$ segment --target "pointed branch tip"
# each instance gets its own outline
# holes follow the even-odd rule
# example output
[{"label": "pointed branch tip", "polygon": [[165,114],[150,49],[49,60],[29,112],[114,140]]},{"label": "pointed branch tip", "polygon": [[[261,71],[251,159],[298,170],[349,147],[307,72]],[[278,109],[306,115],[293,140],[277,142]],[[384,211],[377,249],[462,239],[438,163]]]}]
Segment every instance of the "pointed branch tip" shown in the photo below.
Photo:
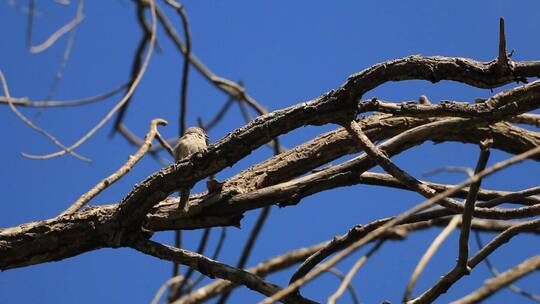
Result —
[{"label": "pointed branch tip", "polygon": [[502,63],[506,65],[508,63],[508,59],[506,51],[506,40],[505,31],[504,18],[500,16],[499,29],[499,43],[498,56],[497,60],[499,64],[503,64]]}]

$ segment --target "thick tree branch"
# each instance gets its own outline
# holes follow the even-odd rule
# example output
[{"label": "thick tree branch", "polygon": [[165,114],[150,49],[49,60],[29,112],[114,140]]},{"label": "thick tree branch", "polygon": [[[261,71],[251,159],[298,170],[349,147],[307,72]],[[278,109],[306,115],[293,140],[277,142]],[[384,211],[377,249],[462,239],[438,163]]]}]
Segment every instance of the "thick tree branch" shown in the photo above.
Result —
[{"label": "thick tree branch", "polygon": [[35,264],[60,260],[93,250],[106,247],[115,247],[109,242],[117,229],[112,220],[116,206],[109,206],[89,209],[75,214],[43,221],[27,223],[13,228],[0,229],[0,270],[26,266]]},{"label": "thick tree branch", "polygon": [[[516,64],[513,73],[502,73],[494,70],[491,64],[458,58],[409,56],[405,58],[378,64],[350,77],[342,87],[309,102],[299,104],[258,117],[243,127],[238,129],[213,145],[204,153],[198,154],[162,169],[137,185],[120,203],[112,219],[100,224],[108,227],[114,224],[117,228],[112,239],[100,240],[100,244],[107,244],[113,248],[129,242],[129,237],[139,232],[141,224],[152,207],[180,188],[188,186],[235,163],[257,148],[278,136],[305,125],[320,125],[348,120],[356,115],[356,100],[365,92],[385,82],[410,79],[424,79],[436,81],[445,79],[459,81],[481,87],[491,87],[508,83],[516,76],[540,76],[540,62]],[[195,227],[238,224],[242,212],[253,208],[247,207],[248,199],[239,195],[236,199],[238,203],[232,201],[225,205],[215,209],[209,208],[197,218],[182,220],[186,226]],[[540,93],[537,82],[496,95],[491,103],[500,106],[511,104],[517,105],[534,103]],[[324,178],[339,173],[340,169],[346,170],[354,169],[358,176],[374,164],[365,158],[357,163],[347,163],[312,177]],[[478,129],[478,123],[469,123],[461,118],[449,123],[444,121],[447,127],[454,123],[455,133],[447,136],[462,141],[477,141],[464,135],[468,127]],[[399,139],[414,145],[429,138],[428,134],[445,134],[442,130],[435,132],[432,125],[424,129],[415,131],[414,136],[407,132]],[[59,250],[62,254],[55,254],[54,259],[71,256],[86,250],[73,248],[77,243],[82,248],[96,248],[95,243],[85,244],[80,241],[69,247],[74,251]],[[511,152],[521,151],[527,146],[536,144],[526,139],[516,138],[515,143],[502,149]],[[45,254],[42,258],[14,263],[7,258],[4,267],[14,267],[50,261]],[[390,140],[386,144],[388,148],[385,153],[392,154],[392,149],[401,150],[396,147],[398,142]],[[501,141],[507,140],[508,134],[500,134],[499,138],[494,134],[494,147]],[[510,216],[527,215],[529,211],[520,211]],[[293,172],[300,175],[304,169]],[[432,135],[433,140],[441,140],[436,136]],[[228,212],[228,217],[221,216]],[[477,135],[470,131],[469,135]],[[259,192],[259,196],[267,194]],[[517,111],[514,115],[521,114]]]},{"label": "thick tree branch", "polygon": [[[361,174],[376,164],[365,155],[295,180],[244,193],[246,188],[249,189],[253,179],[245,177],[251,175],[256,176],[256,172],[269,172],[262,176],[267,180],[272,180],[273,172],[282,165],[275,166],[269,161],[266,171],[255,168],[249,169],[237,176],[249,181],[248,185],[240,184],[242,179],[232,178],[230,183],[225,182],[223,191],[217,194],[213,193],[197,198],[192,204],[203,205],[211,205],[194,218],[183,219],[174,205],[162,206],[161,210],[166,213],[156,212],[150,216],[152,221],[160,225],[151,227],[156,230],[169,229],[177,225],[183,225],[185,229],[192,229],[196,227],[202,218],[210,216],[215,217],[236,214],[278,202],[283,205],[296,203],[302,198],[311,194],[337,187],[353,185],[361,182]],[[401,152],[426,140],[443,141],[451,140],[456,137],[478,143],[480,138],[492,135],[494,139],[494,147],[517,149],[523,147],[524,151],[533,147],[540,143],[540,137],[529,144],[522,141],[523,137],[517,137],[513,140],[505,126],[500,126],[506,131],[499,130],[495,127],[489,128],[477,128],[473,121],[455,119],[438,121],[411,129],[382,144],[381,149],[391,156]],[[504,218],[525,217],[539,212],[540,205],[510,210],[479,208],[475,208],[475,216],[479,216],[491,218]],[[337,130],[336,137],[342,139],[335,142],[336,146],[353,147],[351,140],[344,130]],[[304,150],[297,147],[275,158],[286,162],[286,157],[296,150],[300,156]],[[462,212],[462,205],[455,202],[447,203],[458,212]],[[289,174],[298,168],[295,163],[296,159],[292,155]],[[328,143],[330,137],[322,135],[319,144]],[[317,148],[313,153],[331,150]],[[306,148],[317,145],[306,144]],[[227,185],[232,185],[229,191]],[[219,219],[223,223],[224,217]],[[303,164],[303,160],[297,163]]]},{"label": "thick tree branch", "polygon": [[[394,226],[403,223],[419,213],[446,199],[461,188],[468,186],[487,176],[489,176],[503,169],[523,161],[530,156],[540,152],[540,145],[530,150],[497,163],[473,176],[451,189],[440,194],[436,194],[425,201],[411,208],[392,219],[352,244],[318,267],[315,271],[308,273],[304,276],[293,282],[288,286],[271,297],[266,298],[262,303],[267,304],[272,303],[295,291],[300,287],[309,282],[326,270],[330,268],[362,246],[371,241],[378,238]],[[363,146],[379,160],[384,157],[388,158],[378,151],[376,151],[368,145]],[[390,170],[392,165],[387,159],[378,162],[394,174],[396,170],[394,169]],[[358,133],[355,129],[354,122],[351,122],[351,131]],[[357,137],[360,141],[364,141],[361,135]],[[394,175],[399,176],[399,173]]]}]

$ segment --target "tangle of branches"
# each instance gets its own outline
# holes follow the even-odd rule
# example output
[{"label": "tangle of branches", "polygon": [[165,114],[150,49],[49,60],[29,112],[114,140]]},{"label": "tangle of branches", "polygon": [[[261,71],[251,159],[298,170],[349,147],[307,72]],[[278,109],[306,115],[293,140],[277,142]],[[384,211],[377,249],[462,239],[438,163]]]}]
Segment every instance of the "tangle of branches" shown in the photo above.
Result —
[{"label": "tangle of branches", "polygon": [[[488,257],[519,234],[540,234],[540,186],[513,192],[482,188],[482,179],[526,159],[540,161],[540,133],[530,130],[540,125],[540,115],[530,113],[540,107],[540,81],[530,79],[540,77],[540,61],[516,61],[507,53],[504,20],[500,19],[498,55],[492,60],[484,63],[470,58],[414,55],[378,63],[351,75],[343,75],[346,80],[342,85],[314,99],[269,112],[245,90],[242,84],[216,75],[192,52],[188,18],[182,5],[171,0],[164,2],[165,7],[153,0],[137,1],[137,15],[142,35],[134,57],[129,81],[110,91],[94,97],[69,101],[32,101],[27,98],[13,98],[9,92],[9,80],[0,73],[4,94],[0,99],[0,104],[8,105],[24,122],[53,141],[61,150],[45,155],[26,155],[41,159],[69,154],[85,160],[75,151],[114,116],[113,130],[139,149],[126,163],[87,192],[57,217],[0,229],[0,271],[62,260],[94,250],[123,247],[186,267],[186,272],[176,271],[154,297],[155,304],[169,288],[169,303],[199,303],[214,298],[224,304],[235,287],[244,286],[267,297],[262,303],[310,303],[322,301],[302,296],[301,288],[321,275],[330,273],[339,279],[340,287],[328,297],[328,303],[335,303],[348,289],[354,301],[359,301],[351,279],[388,240],[406,240],[409,235],[425,229],[444,229],[428,248],[404,287],[403,303],[432,303],[466,275],[474,275],[477,264],[490,261]],[[214,118],[199,119],[199,125],[207,130],[214,128],[236,102],[243,114],[243,125],[212,144],[204,151],[167,165],[137,184],[116,203],[83,208],[98,194],[128,173],[145,154],[163,161],[176,139],[164,139],[157,128],[166,121],[156,118],[144,139],[137,137],[124,122],[130,102],[147,68],[158,38],[171,40],[184,59],[180,89],[180,136],[186,128],[188,74],[191,67],[229,98]],[[246,269],[248,259],[273,206],[302,208],[303,199],[320,192],[358,184],[395,188],[420,194],[425,200],[405,212],[358,225],[332,239],[284,253]],[[429,141],[436,142],[461,142],[478,146],[477,163],[475,169],[442,168],[467,172],[469,177],[459,184],[440,184],[418,179],[390,159]],[[79,106],[109,98],[124,90],[124,94],[110,111],[85,135],[71,145],[62,143],[19,112],[18,107],[46,107]],[[423,96],[417,101],[387,101],[376,98],[364,100],[365,94],[387,82],[425,80],[435,83],[448,79],[472,87],[491,89],[511,84],[515,85],[485,100],[465,102],[446,100],[435,102]],[[454,303],[476,303],[511,285],[516,292],[538,302],[538,296],[512,285],[518,279],[540,269],[539,256],[532,256],[504,272],[494,271],[492,279]],[[415,284],[444,239],[455,229],[460,232],[455,264],[426,290],[415,290]],[[244,213],[260,209],[260,213],[235,266],[220,262],[220,253],[226,238],[226,227],[240,227]],[[185,250],[179,240],[173,247],[150,239],[156,231],[203,230],[203,236],[196,251]],[[337,125],[335,129],[289,149],[281,146],[277,137],[308,125]],[[220,182],[213,178],[216,174],[246,158],[253,150],[265,145],[272,147],[274,155]],[[34,53],[51,47],[64,35],[85,24],[80,0],[76,18],[53,34],[45,43],[30,48]],[[188,201],[192,211],[188,214],[178,207],[181,200],[173,194],[208,178],[207,191],[191,194]],[[264,278],[270,273],[297,266],[288,286],[280,286]],[[369,249],[345,274],[335,268],[340,261],[368,245]],[[485,231],[498,235],[475,251],[469,245],[470,234]],[[498,150],[513,154],[509,159],[488,166],[491,150]],[[177,14],[183,29],[181,38],[167,14],[168,9]],[[220,238],[212,251],[207,238],[211,229],[220,229]],[[31,1],[28,26],[31,40],[35,2]],[[347,155],[355,156],[340,163],[331,163]],[[164,37],[157,37],[157,26],[164,28]],[[204,276],[218,279],[205,285]],[[369,171],[379,165],[386,173]],[[516,124],[530,125],[529,130]]]}]

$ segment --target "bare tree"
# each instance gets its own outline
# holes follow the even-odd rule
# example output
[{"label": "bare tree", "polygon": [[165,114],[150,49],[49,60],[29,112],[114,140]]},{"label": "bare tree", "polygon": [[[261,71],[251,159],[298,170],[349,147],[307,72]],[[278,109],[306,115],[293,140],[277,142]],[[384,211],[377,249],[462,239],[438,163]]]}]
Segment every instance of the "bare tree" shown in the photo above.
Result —
[{"label": "bare tree", "polygon": [[[478,263],[487,263],[495,277],[454,303],[475,303],[507,287],[524,297],[539,302],[539,296],[511,284],[540,268],[539,256],[533,256],[502,272],[495,270],[488,257],[518,234],[540,234],[540,186],[511,192],[482,188],[484,178],[525,160],[540,161],[540,134],[532,129],[540,126],[540,115],[531,112],[540,107],[540,81],[530,79],[540,77],[540,61],[514,61],[506,46],[504,19],[500,19],[497,57],[487,63],[469,58],[415,55],[379,63],[349,76],[342,85],[314,99],[269,112],[247,92],[242,83],[227,79],[214,73],[192,52],[189,22],[183,6],[173,0],[162,3],[147,0],[134,2],[142,36],[134,55],[129,80],[108,92],[84,99],[68,101],[37,101],[11,96],[7,79],[0,73],[4,95],[0,97],[0,103],[11,109],[23,122],[58,146],[58,151],[44,155],[22,154],[26,157],[40,160],[69,155],[88,161],[77,149],[112,119],[112,134],[119,134],[138,149],[124,164],[89,190],[56,217],[0,229],[0,271],[62,260],[94,250],[124,247],[173,263],[173,274],[156,293],[153,302],[158,303],[166,291],[168,303],[199,303],[214,298],[224,304],[235,287],[245,286],[267,297],[262,303],[312,303],[320,300],[301,295],[300,288],[324,273],[331,273],[340,280],[340,285],[327,301],[334,304],[347,289],[356,303],[358,296],[351,281],[355,274],[387,241],[402,240],[419,231],[443,228],[421,258],[408,283],[402,281],[404,303],[432,303],[468,274],[474,275]],[[214,117],[199,118],[199,127],[211,131],[236,103],[240,108],[244,125],[198,152],[169,164],[137,184],[115,204],[88,206],[97,195],[123,177],[146,155],[166,164],[177,138],[165,139],[159,131],[168,122],[159,118],[152,120],[145,138],[140,138],[124,124],[128,109],[159,41],[171,40],[184,59],[180,87],[179,137],[186,132],[190,67],[228,97]],[[405,212],[352,227],[348,232],[305,248],[294,248],[247,269],[248,259],[273,206],[286,207],[301,204],[305,197],[325,191],[358,184],[395,188],[420,194],[425,200]],[[468,176],[462,183],[441,184],[420,180],[394,162],[390,158],[428,142],[461,142],[479,146],[475,169],[447,167],[437,170],[466,172]],[[102,100],[123,91],[124,95],[106,115],[82,137],[70,145],[63,143],[18,110],[23,107],[56,107],[81,106]],[[517,84],[484,100],[463,102],[452,100],[431,101],[424,95],[417,101],[386,101],[378,98],[361,99],[370,91],[388,82],[405,80],[454,81],[474,87],[491,89],[510,84]],[[69,38],[60,68],[50,91],[52,95],[68,60],[76,29],[84,19],[83,0],[78,0],[77,7],[75,17],[56,31],[43,43],[34,46],[32,35],[35,1],[31,0],[28,9],[27,41],[30,52],[41,52],[52,46],[66,34]],[[415,291],[415,284],[444,239],[456,228],[459,234],[455,265],[424,291]],[[247,241],[235,266],[220,262],[221,249],[226,240],[226,227],[239,227],[246,212],[260,209],[259,217],[251,231],[246,231]],[[289,149],[280,144],[278,137],[308,125],[339,125],[335,129]],[[272,149],[274,155],[224,180],[216,180],[215,175],[245,158],[254,150],[265,145]],[[181,230],[202,230],[202,237],[196,251],[186,250],[181,242]],[[279,286],[266,279],[268,274],[297,266],[287,286]],[[334,268],[339,262],[364,247],[370,247],[345,274]],[[159,231],[176,231],[175,246],[156,242],[150,238]],[[491,150],[504,151],[514,156],[488,166]],[[187,194],[183,191],[208,178],[205,192]],[[479,241],[478,232],[498,233],[485,245]],[[177,14],[182,26],[181,34],[169,19],[170,12]],[[209,244],[210,229],[218,229],[220,237],[215,244]],[[476,252],[469,247],[471,233],[475,234],[480,249]],[[385,174],[369,171],[376,166],[383,167]],[[335,164],[340,157],[357,154],[349,159]],[[164,30],[164,35],[158,37],[158,26]],[[204,276],[217,279],[208,284]]]}]

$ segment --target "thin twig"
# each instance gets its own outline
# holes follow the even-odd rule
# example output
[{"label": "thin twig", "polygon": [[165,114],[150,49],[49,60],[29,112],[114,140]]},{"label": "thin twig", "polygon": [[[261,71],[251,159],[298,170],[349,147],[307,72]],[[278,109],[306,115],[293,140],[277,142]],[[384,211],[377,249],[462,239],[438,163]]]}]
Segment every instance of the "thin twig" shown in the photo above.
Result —
[{"label": "thin twig", "polygon": [[[3,72],[0,69],[0,80],[2,83],[2,87],[10,108],[16,115],[18,118],[34,130],[43,135],[53,143],[58,146],[64,149],[68,148],[58,140],[52,135],[45,130],[36,125],[16,108],[11,101],[11,97],[7,83],[7,81],[4,76]],[[75,152],[70,150],[69,153],[75,157],[83,161],[90,162],[91,160],[85,157],[80,155]],[[24,156],[26,155],[23,151],[22,155]]]},{"label": "thin twig", "polygon": [[408,281],[406,289],[403,296],[403,302],[407,302],[410,297],[418,279],[428,263],[434,255],[440,246],[455,228],[461,220],[459,216],[453,216],[452,218],[445,228],[437,236],[430,245],[416,266]]},{"label": "thin twig", "polygon": [[446,166],[438,168],[437,168],[424,173],[423,175],[424,177],[428,177],[436,175],[443,172],[458,173],[464,173],[470,176],[474,175],[474,171],[471,169],[467,167],[453,166]]},{"label": "thin twig", "polygon": [[207,124],[203,124],[202,128],[206,130],[207,132],[211,130],[216,126],[218,122],[220,122],[226,113],[230,108],[230,106],[234,103],[235,99],[234,98],[229,96],[227,100],[224,105],[217,113]]},{"label": "thin twig", "polygon": [[[501,233],[481,249],[468,261],[467,265],[471,270],[482,261],[498,248],[509,241],[510,239],[527,229],[536,229],[540,227],[540,219],[524,222],[507,229]],[[409,304],[431,303],[441,295],[447,291],[450,287],[462,277],[467,274],[463,269],[454,267],[453,269],[446,274],[434,285],[421,295],[413,300],[408,302]]]},{"label": "thin twig", "polygon": [[481,202],[476,205],[486,208],[490,208],[504,203],[508,203],[517,202],[526,198],[540,193],[540,186],[536,186],[530,188],[506,194],[506,195],[495,198],[485,202]]},{"label": "thin twig", "polygon": [[[137,78],[138,75],[141,68],[141,63],[143,62],[143,58],[144,52],[150,42],[152,33],[154,30],[148,28],[145,18],[146,2],[142,0],[136,2],[136,14],[139,26],[142,30],[142,35],[137,46],[131,65],[130,86],[131,87]],[[133,96],[132,95],[127,98],[125,102],[118,110],[111,132],[109,133],[109,137],[112,137],[119,130],[120,126],[123,122],[126,113],[128,108],[131,103]],[[151,45],[151,48],[154,48],[154,45]],[[129,92],[129,88],[126,94]]]},{"label": "thin twig", "polygon": [[[244,268],[251,253],[255,243],[264,224],[268,217],[271,208],[272,207],[268,206],[263,208],[253,228],[250,233],[248,240],[244,246],[241,256],[237,264],[237,268],[243,269]],[[229,297],[232,291],[231,292],[227,292],[223,294],[217,302],[217,304],[224,304]]]},{"label": "thin twig", "polygon": [[[527,205],[531,205],[540,204],[540,197],[533,195],[540,193],[540,186],[538,186],[514,192],[493,190],[487,189],[480,189],[478,193],[479,200],[483,200],[483,202],[478,202],[476,206],[491,208],[503,203],[519,203]],[[402,184],[395,178],[388,174],[372,172],[364,172],[361,176],[361,184],[382,186],[403,189],[413,191]],[[444,191],[454,186],[449,184],[441,184],[424,181],[420,181],[438,192]],[[468,189],[464,189],[454,195],[455,197],[464,198],[468,195]],[[472,176],[475,173],[471,170]]]},{"label": "thin twig", "polygon": [[[182,73],[181,94],[180,109],[179,135],[183,135],[187,127],[186,116],[187,118],[187,94],[189,74],[189,67],[190,65],[189,60],[191,52],[191,37],[189,23],[187,16],[184,10],[183,6],[179,5],[176,9],[181,18],[186,44],[186,50],[184,54],[184,59]],[[167,3],[175,2],[172,0],[167,0]]]},{"label": "thin twig", "polygon": [[[84,20],[83,9],[83,2],[84,1],[80,0],[77,10],[76,16],[69,22],[60,28],[50,36],[47,40],[40,44],[35,46],[31,46],[29,50],[32,53],[39,53],[47,49],[51,46],[60,38],[65,34],[75,29],[79,23],[80,23]],[[29,26],[31,26],[32,21],[29,21]],[[30,37],[31,40],[31,34]]]},{"label": "thin twig", "polygon": [[33,25],[35,13],[35,0],[29,0],[28,15],[26,33],[26,46],[29,51],[32,46],[32,43]]},{"label": "thin twig", "polygon": [[[169,299],[173,301],[181,296],[184,292],[184,288],[193,274],[194,270],[194,269],[190,267],[184,276],[184,280],[183,280],[171,290],[170,294]],[[204,229],[203,235],[200,241],[199,240],[199,245],[196,252],[202,255],[203,254],[206,247],[211,230],[211,228],[208,228]]]},{"label": "thin twig", "polygon": [[335,304],[336,300],[340,298],[343,294],[347,286],[349,286],[352,279],[362,265],[366,262],[368,258],[380,248],[385,241],[385,239],[381,239],[363,256],[359,259],[357,261],[349,271],[338,288],[328,299],[328,304]]},{"label": "thin twig", "polygon": [[154,296],[151,302],[151,304],[158,304],[160,299],[161,299],[165,291],[171,287],[183,281],[185,277],[179,276],[169,278],[164,284],[162,284]]},{"label": "thin twig", "polygon": [[[211,257],[212,260],[217,260],[221,251],[223,247],[224,241],[225,241],[227,228],[225,227],[221,227],[221,231],[219,239],[213,253]],[[206,276],[205,276],[201,274],[197,279],[193,280],[193,282],[189,287],[189,292],[191,292],[193,287],[197,286]]]},{"label": "thin twig", "polygon": [[[513,284],[507,285],[510,290],[516,293],[533,301],[538,302],[540,303],[540,295],[534,294],[527,291]],[[501,274],[500,273],[495,267],[492,263],[489,257],[486,257],[483,261],[486,266],[491,273],[494,277],[495,277]],[[484,246],[481,240],[480,236],[480,232],[475,230],[474,233],[475,235],[475,239],[479,249],[480,249]]]},{"label": "thin twig", "polygon": [[158,131],[156,134],[156,138],[160,144],[169,154],[174,160],[174,156],[175,157],[173,148],[170,146],[166,139],[162,137],[162,136]]},{"label": "thin twig", "polygon": [[[237,284],[244,285],[264,295],[270,295],[274,294],[282,288],[269,282],[249,272],[235,268],[226,264],[221,263],[212,260],[202,255],[190,251],[169,246],[145,239],[140,239],[131,244],[132,248],[141,252],[161,259],[178,262],[193,268],[202,273],[208,275],[231,281]],[[298,295],[291,295],[284,299],[284,303],[315,303]]]},{"label": "thin twig", "polygon": [[[248,272],[255,274],[261,277],[265,277],[267,275],[290,267],[301,261],[318,250],[328,242],[324,242],[305,248],[297,249],[264,261],[251,268],[247,269]],[[200,288],[181,298],[174,302],[174,304],[189,304],[200,303],[210,299],[224,292],[229,291],[239,286],[231,281],[218,280]]]},{"label": "thin twig", "polygon": [[156,36],[156,20],[154,0],[147,0],[150,4],[152,20],[152,29],[149,48],[144,61],[135,79],[124,96],[91,130],[72,145],[61,151],[56,152],[44,155],[26,155],[27,157],[35,159],[47,159],[60,156],[75,149],[87,140],[109,120],[126,102],[132,95],[142,78],[146,70],[153,52]]},{"label": "thin twig", "polygon": [[[126,125],[122,123],[119,127],[118,131],[122,134],[127,141],[132,145],[139,147],[144,143],[144,140],[137,136],[136,134],[132,133]],[[163,147],[161,144],[160,146],[156,146],[151,148],[149,151],[151,153],[156,153],[160,151]],[[178,139],[176,137],[173,139],[164,139],[170,148],[172,143],[174,146],[174,142]],[[167,161],[166,164],[170,163],[171,162]]]},{"label": "thin twig", "polygon": [[[458,259],[456,263],[456,267],[459,267],[468,273],[467,264],[469,253],[469,238],[472,219],[478,192],[480,188],[482,179],[480,177],[478,180],[471,184],[465,203],[462,219],[459,241],[459,250]],[[480,143],[480,155],[475,170],[475,174],[477,174],[485,169],[490,155],[489,148],[493,140],[489,139]]]},{"label": "thin twig", "polygon": [[502,273],[496,277],[485,282],[484,286],[464,297],[458,300],[452,302],[452,304],[465,304],[478,303],[492,295],[501,289],[509,285],[513,282],[535,271],[540,270],[540,255],[538,255],[530,258]]},{"label": "thin twig", "polygon": [[[170,146],[169,142],[172,142],[166,140],[162,138],[159,131],[156,137],[160,143],[160,145],[152,146],[148,152],[153,159],[157,161],[160,165],[165,166],[170,164],[170,160],[165,159],[158,154],[158,152],[165,148],[170,155],[173,152]],[[130,131],[127,126],[122,123],[118,129],[119,133],[127,140],[127,142],[134,146],[139,147],[144,144],[144,140],[141,139]],[[162,141],[171,149],[169,151],[161,141]]]},{"label": "thin twig", "polygon": [[[78,27],[74,27],[71,31],[66,44],[63,55],[62,60],[56,73],[47,95],[46,100],[50,100],[54,94],[59,84],[63,77],[64,71],[70,58],[72,49],[77,32]],[[79,0],[78,9],[82,15],[82,6],[83,0]]]},{"label": "thin twig", "polygon": [[[351,282],[348,282],[346,287],[349,292],[351,296],[351,299],[354,304],[360,304],[360,301],[357,292]],[[342,272],[335,268],[330,268],[330,269],[326,271],[326,272],[334,275],[341,280],[342,283],[345,278],[345,274],[342,273]]]},{"label": "thin twig", "polygon": [[221,231],[219,239],[213,254],[212,257],[212,259],[216,259],[218,258],[220,253],[226,237],[226,233],[227,229],[226,227],[221,227]]},{"label": "thin twig", "polygon": [[127,162],[115,172],[104,179],[83,195],[67,209],[60,214],[60,216],[68,215],[78,211],[93,198],[98,195],[98,194],[121,178],[131,170],[134,166],[148,151],[152,144],[154,138],[158,132],[157,128],[158,124],[163,126],[168,123],[162,119],[155,119],[151,121],[149,130],[145,138],[145,142],[134,155],[130,155]]},{"label": "thin twig", "polygon": [[[30,101],[27,97],[17,98],[11,98],[13,105],[25,107],[43,108],[48,107],[64,107],[79,106],[93,103],[104,100],[116,94],[125,88],[126,88],[129,83],[124,83],[120,85],[105,93],[89,97],[74,100],[58,101]],[[8,100],[6,96],[0,96],[0,104],[9,104]]]}]

